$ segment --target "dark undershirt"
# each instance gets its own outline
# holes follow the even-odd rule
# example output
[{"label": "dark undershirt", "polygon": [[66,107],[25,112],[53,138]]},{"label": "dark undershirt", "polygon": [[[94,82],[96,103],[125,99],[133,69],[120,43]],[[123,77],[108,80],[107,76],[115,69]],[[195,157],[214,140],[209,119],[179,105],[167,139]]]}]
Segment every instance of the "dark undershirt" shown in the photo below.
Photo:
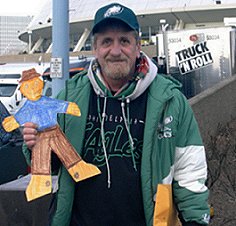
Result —
[{"label": "dark undershirt", "polygon": [[[107,176],[107,168],[104,156],[104,152],[102,146],[100,132],[101,125],[98,114],[97,105],[97,95],[92,90],[89,107],[83,151],[82,156],[85,161],[97,165],[103,174],[99,175],[76,184],[76,188],[72,215],[71,226],[146,226],[144,214],[141,187],[140,168],[142,151],[146,104],[147,100],[147,91],[129,104],[130,118],[130,129],[132,137],[134,141],[134,156],[137,170],[135,170],[129,143],[128,134],[124,124],[124,120],[121,109],[121,101],[114,98],[108,98],[106,108],[106,117],[104,126],[106,143],[106,149],[109,161],[109,166],[111,174],[111,187],[108,189]],[[103,110],[104,98],[99,98],[100,108]],[[127,106],[125,106],[125,113],[127,118]]]}]

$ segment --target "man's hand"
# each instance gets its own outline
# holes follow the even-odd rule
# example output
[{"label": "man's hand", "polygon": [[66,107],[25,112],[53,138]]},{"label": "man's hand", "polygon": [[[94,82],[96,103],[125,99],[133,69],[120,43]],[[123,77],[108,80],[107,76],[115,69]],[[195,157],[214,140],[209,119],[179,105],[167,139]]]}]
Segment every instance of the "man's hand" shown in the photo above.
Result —
[{"label": "man's hand", "polygon": [[81,114],[80,110],[77,104],[76,104],[72,102],[70,102],[68,106],[67,111],[66,113],[69,114],[77,116],[80,116]]},{"label": "man's hand", "polygon": [[35,146],[37,137],[37,125],[33,123],[29,122],[28,122],[24,124],[23,134],[23,138],[25,143],[29,149],[31,149]]},{"label": "man's hand", "polygon": [[14,116],[10,116],[5,118],[4,119],[2,123],[3,127],[4,128],[6,132],[10,132],[16,129],[20,126],[16,120],[15,120]]}]

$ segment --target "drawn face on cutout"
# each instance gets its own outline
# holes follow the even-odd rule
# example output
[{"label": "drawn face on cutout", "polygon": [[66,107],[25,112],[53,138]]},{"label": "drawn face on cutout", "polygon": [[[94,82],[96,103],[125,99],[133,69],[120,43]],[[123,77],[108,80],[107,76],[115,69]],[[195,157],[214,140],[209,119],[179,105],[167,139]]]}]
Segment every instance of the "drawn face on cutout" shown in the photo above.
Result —
[{"label": "drawn face on cutout", "polygon": [[36,77],[29,80],[25,81],[22,82],[20,89],[21,92],[27,99],[32,100],[37,100],[41,97],[43,89],[44,83],[39,77]]}]

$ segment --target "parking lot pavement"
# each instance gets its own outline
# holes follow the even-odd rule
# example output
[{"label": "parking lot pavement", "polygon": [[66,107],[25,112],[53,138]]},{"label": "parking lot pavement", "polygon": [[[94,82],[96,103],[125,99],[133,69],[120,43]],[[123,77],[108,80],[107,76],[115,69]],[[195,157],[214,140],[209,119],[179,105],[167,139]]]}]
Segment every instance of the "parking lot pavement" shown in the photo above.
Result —
[{"label": "parking lot pavement", "polygon": [[[17,226],[46,226],[49,212],[49,208],[51,201],[53,197],[53,193],[50,194],[30,202],[27,202],[25,194],[25,190],[30,180],[31,175],[29,174],[21,178],[1,185],[0,186],[0,225]],[[52,180],[53,180],[53,187],[55,187],[56,182],[58,178],[54,176]]]}]

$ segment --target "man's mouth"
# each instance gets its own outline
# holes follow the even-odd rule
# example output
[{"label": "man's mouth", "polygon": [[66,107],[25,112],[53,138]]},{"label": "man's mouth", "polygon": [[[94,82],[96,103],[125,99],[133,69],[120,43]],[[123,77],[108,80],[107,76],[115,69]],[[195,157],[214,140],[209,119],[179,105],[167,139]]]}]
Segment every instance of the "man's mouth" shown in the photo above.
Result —
[{"label": "man's mouth", "polygon": [[118,63],[118,64],[126,62],[126,60],[122,59],[118,59],[112,60],[114,59],[110,59],[106,62],[110,63],[114,63],[114,64]]}]

